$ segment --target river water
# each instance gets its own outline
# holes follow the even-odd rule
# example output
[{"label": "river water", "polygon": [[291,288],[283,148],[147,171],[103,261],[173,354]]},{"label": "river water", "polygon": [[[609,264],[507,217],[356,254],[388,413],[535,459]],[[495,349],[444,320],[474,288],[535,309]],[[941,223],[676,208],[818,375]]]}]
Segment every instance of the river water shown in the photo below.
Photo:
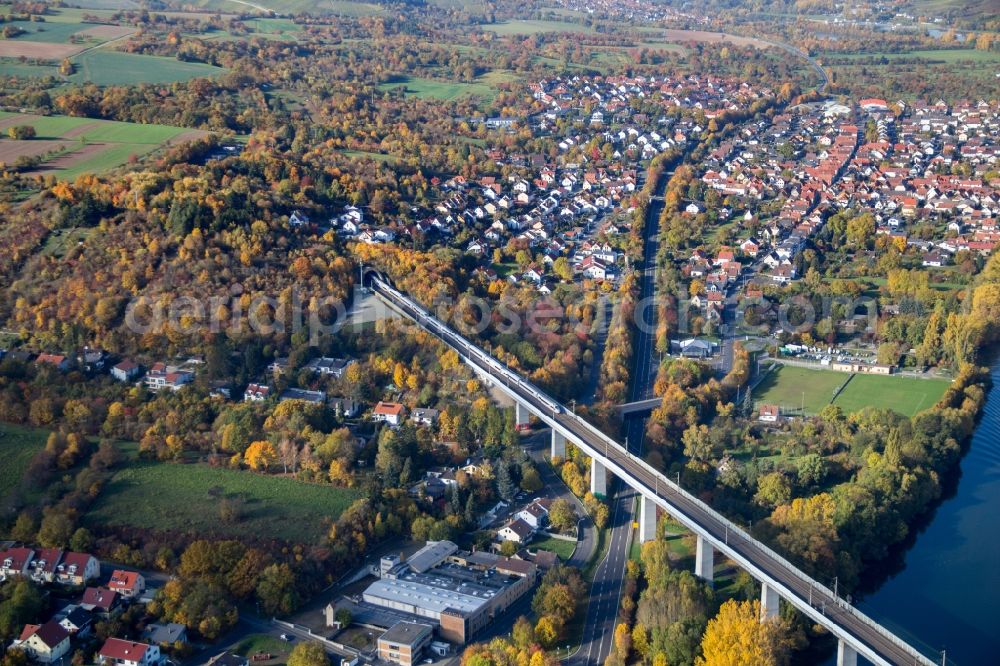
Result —
[{"label": "river water", "polygon": [[945,482],[945,498],[915,537],[912,547],[899,553],[894,574],[859,604],[859,608],[911,642],[937,652],[944,649],[950,666],[983,666],[1000,664],[1000,355],[996,355],[991,366],[993,385],[969,448],[960,464],[961,474]]}]

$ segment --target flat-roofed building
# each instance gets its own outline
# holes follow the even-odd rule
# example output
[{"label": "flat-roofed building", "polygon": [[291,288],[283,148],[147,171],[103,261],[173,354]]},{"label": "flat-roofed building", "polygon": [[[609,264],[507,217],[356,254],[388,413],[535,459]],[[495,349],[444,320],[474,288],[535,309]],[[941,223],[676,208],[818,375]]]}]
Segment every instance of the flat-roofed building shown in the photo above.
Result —
[{"label": "flat-roofed building", "polygon": [[406,622],[398,622],[387,631],[377,640],[379,658],[403,666],[411,666],[418,662],[425,648],[430,644],[433,633],[433,627],[429,624]]},{"label": "flat-roofed building", "polygon": [[490,623],[533,586],[537,570],[534,564],[502,558],[481,559],[460,551],[450,540],[429,543],[403,563],[394,566],[364,591],[363,598],[366,603],[403,613],[417,620],[424,619],[437,626],[441,638],[463,645]]}]

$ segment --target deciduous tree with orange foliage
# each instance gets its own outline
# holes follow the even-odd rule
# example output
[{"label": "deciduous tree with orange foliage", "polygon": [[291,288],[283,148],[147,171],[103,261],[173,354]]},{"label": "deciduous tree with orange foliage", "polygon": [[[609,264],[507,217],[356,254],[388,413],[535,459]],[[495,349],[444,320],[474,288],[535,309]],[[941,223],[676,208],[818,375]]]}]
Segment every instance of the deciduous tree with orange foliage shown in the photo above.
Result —
[{"label": "deciduous tree with orange foliage", "polygon": [[259,471],[265,471],[277,461],[277,454],[273,445],[266,440],[252,442],[244,454],[244,461],[252,470]]},{"label": "deciduous tree with orange foliage", "polygon": [[709,621],[701,643],[703,656],[696,658],[696,666],[782,666],[788,663],[787,628],[783,621],[778,619],[762,622],[759,601],[742,601],[730,600],[723,604],[715,618]]}]

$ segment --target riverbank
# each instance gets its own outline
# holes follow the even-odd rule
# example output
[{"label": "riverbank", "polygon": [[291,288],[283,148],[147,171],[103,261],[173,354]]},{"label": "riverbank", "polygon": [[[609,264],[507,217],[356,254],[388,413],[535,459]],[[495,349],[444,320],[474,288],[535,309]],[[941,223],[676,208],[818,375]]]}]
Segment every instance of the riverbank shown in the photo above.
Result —
[{"label": "riverbank", "polygon": [[866,594],[859,608],[905,638],[932,651],[947,650],[947,664],[962,666],[994,663],[1000,651],[1000,633],[997,622],[1000,612],[1000,570],[995,563],[1000,549],[1000,531],[996,526],[996,516],[1000,506],[1000,389],[1000,353],[994,352],[989,369],[993,384],[966,452],[954,473],[943,479],[943,499],[934,511],[912,530],[910,538],[894,550],[886,568],[874,572],[884,583],[876,590]]}]

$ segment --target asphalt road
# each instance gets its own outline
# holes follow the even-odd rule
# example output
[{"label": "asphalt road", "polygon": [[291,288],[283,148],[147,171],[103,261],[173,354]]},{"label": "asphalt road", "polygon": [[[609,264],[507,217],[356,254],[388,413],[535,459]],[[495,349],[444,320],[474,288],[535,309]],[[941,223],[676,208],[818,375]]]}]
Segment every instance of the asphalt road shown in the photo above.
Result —
[{"label": "asphalt road", "polygon": [[632,539],[632,510],[636,493],[623,484],[618,484],[621,488],[612,501],[608,551],[596,569],[591,586],[581,645],[565,662],[569,664],[580,665],[603,664],[611,650],[623,586],[625,568]]},{"label": "asphalt road", "polygon": [[[594,572],[581,646],[566,662],[572,664],[603,664],[612,648],[626,566],[633,537],[632,526],[635,519],[635,492],[623,483],[617,483],[611,506],[611,518],[607,554]],[[647,211],[643,249],[642,275],[639,284],[639,302],[651,304],[642,313],[644,321],[637,329],[634,341],[633,374],[630,390],[630,402],[652,397],[660,357],[655,351],[656,308],[652,297],[655,293],[656,269],[655,260],[659,245],[658,239],[659,217],[663,207],[663,194],[671,173],[663,173]],[[626,443],[632,450],[641,455],[646,419],[632,418],[625,422]]]},{"label": "asphalt road", "polygon": [[573,504],[580,518],[579,522],[580,536],[573,554],[566,564],[583,569],[590,560],[597,546],[597,537],[596,528],[586,511],[581,501],[574,495],[557,475],[549,463],[551,448],[551,430],[545,429],[533,433],[525,438],[523,442],[524,448],[535,461],[545,488],[536,495],[553,500],[559,498],[568,500]]}]

